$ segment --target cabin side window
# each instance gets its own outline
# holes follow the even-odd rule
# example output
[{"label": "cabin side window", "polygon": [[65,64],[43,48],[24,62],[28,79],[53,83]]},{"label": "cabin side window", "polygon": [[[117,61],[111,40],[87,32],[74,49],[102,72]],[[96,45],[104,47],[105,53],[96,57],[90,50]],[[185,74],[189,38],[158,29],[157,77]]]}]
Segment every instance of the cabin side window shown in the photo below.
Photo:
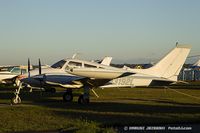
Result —
[{"label": "cabin side window", "polygon": [[84,64],[84,67],[87,68],[97,68],[97,66],[92,65],[88,64]]},{"label": "cabin side window", "polygon": [[27,73],[27,70],[25,69],[21,69],[21,74],[23,74]]},{"label": "cabin side window", "polygon": [[78,68],[82,67],[82,63],[81,62],[77,62],[71,61],[68,63],[69,66],[74,67],[80,67]]}]

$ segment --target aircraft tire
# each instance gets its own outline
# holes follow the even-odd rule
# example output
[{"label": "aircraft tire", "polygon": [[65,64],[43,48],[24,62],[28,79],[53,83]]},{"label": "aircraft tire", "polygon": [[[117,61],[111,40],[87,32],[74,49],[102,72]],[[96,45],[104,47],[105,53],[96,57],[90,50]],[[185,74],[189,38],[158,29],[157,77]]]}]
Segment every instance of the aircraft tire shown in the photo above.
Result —
[{"label": "aircraft tire", "polygon": [[54,88],[47,88],[46,87],[45,92],[56,93],[56,89]]},{"label": "aircraft tire", "polygon": [[19,97],[17,98],[15,97],[11,99],[11,104],[13,104],[13,105],[21,103],[21,98]]},{"label": "aircraft tire", "polygon": [[63,101],[66,102],[72,102],[73,98],[73,94],[70,92],[65,92],[63,96]]},{"label": "aircraft tire", "polygon": [[78,99],[78,103],[81,104],[89,104],[90,100],[89,102],[89,98],[86,98],[86,99],[82,96],[84,95],[80,95]]},{"label": "aircraft tire", "polygon": [[56,93],[56,89],[55,88],[51,88],[50,91],[52,93]]}]

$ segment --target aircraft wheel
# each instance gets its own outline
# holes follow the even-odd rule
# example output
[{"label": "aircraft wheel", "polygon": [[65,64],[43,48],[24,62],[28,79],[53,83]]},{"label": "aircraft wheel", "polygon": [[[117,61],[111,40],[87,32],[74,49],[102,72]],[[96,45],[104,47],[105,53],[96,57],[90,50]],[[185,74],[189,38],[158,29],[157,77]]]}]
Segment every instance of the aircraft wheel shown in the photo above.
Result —
[{"label": "aircraft wheel", "polygon": [[65,92],[63,96],[63,101],[67,102],[71,102],[73,99],[73,94],[70,92]]},{"label": "aircraft wheel", "polygon": [[15,97],[11,99],[11,103],[13,104],[17,104],[21,103],[21,98],[19,97],[17,98]]},{"label": "aircraft wheel", "polygon": [[55,88],[51,88],[50,91],[52,93],[56,93],[56,89]]},{"label": "aircraft wheel", "polygon": [[45,88],[45,90],[44,88],[45,92],[54,93],[56,93],[56,89],[54,88]]},{"label": "aircraft wheel", "polygon": [[89,98],[84,98],[83,94],[82,96],[81,94],[78,99],[78,103],[81,104],[89,104]]}]

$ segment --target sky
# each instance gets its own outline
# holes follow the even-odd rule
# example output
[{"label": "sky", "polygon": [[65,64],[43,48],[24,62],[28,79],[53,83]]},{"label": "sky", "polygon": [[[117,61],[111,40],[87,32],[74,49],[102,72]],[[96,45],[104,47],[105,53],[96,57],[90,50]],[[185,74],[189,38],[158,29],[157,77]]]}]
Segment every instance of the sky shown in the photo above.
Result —
[{"label": "sky", "polygon": [[99,59],[105,56],[112,56],[114,61],[120,63],[148,63],[152,61],[157,60],[164,56],[168,51],[175,47],[175,43],[179,41],[179,44],[190,44],[192,48],[190,55],[195,55],[200,54],[200,0],[0,0],[0,65],[17,64],[27,64],[28,57],[32,60],[32,64],[37,64],[38,57],[42,59],[43,64],[51,64],[63,58],[72,57],[73,53],[80,53],[79,57],[85,59]]}]

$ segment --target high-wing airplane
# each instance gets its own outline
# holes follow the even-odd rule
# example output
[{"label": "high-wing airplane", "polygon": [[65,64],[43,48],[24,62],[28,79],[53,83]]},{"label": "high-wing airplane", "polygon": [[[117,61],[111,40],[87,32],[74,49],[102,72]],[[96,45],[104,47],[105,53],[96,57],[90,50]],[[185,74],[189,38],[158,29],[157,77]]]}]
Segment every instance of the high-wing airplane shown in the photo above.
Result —
[{"label": "high-wing airplane", "polygon": [[[86,83],[87,78],[73,75],[68,73],[66,69],[73,67],[83,67],[85,68],[98,67],[100,66],[105,67],[110,65],[112,58],[113,57],[106,57],[102,60],[100,62],[88,61],[80,60],[75,58],[75,54],[71,59],[65,59],[61,60],[49,67],[42,69],[41,66],[40,59],[39,62],[39,68],[30,71],[30,67],[28,67],[28,73],[18,76],[16,81],[18,81],[17,85],[19,86],[15,93],[16,96],[10,101],[14,104],[20,103],[21,101],[20,97],[19,96],[20,91],[24,86],[33,87],[43,88],[46,90],[50,90],[55,91],[56,86],[57,87],[61,87],[66,89],[66,91],[63,96],[63,100],[67,102],[72,101],[73,97],[72,93],[72,89],[78,89],[84,86],[84,83]],[[28,66],[30,66],[30,62],[28,59]]]}]

